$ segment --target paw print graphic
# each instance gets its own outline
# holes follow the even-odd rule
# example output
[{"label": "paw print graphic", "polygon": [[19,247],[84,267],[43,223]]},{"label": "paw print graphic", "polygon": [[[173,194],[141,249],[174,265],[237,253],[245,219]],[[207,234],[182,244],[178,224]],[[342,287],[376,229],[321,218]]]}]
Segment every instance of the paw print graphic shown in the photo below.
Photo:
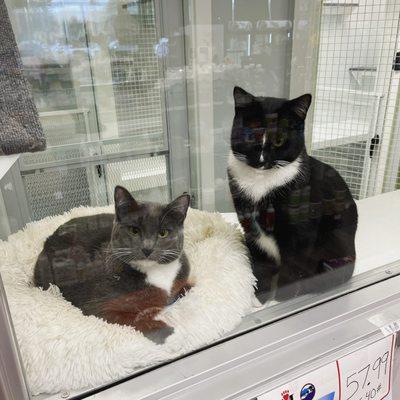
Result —
[{"label": "paw print graphic", "polygon": [[284,390],[281,394],[282,398],[282,400],[291,400],[290,398],[290,394],[288,390]]}]

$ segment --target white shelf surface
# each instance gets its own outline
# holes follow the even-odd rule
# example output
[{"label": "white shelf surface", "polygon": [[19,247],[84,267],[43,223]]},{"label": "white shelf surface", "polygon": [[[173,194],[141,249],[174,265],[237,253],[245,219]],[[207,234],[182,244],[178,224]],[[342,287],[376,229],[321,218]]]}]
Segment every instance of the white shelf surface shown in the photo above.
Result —
[{"label": "white shelf surface", "polygon": [[19,154],[14,155],[0,156],[0,181],[4,176],[10,169],[18,159],[19,158]]}]

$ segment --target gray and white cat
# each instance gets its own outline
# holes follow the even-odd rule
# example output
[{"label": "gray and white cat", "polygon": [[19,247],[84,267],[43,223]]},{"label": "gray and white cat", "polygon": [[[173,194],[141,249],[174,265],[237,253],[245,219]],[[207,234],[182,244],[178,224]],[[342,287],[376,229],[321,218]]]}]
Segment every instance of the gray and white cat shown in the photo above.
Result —
[{"label": "gray and white cat", "polygon": [[158,341],[163,341],[172,329],[154,318],[164,307],[173,302],[188,290],[189,263],[183,249],[183,226],[190,200],[190,196],[185,193],[167,205],[137,202],[125,188],[117,186],[114,193],[115,203],[115,214],[102,214],[72,219],[58,228],[46,241],[36,263],[34,274],[34,285],[46,289],[52,284],[57,285],[66,300],[82,310],[84,315],[94,315],[112,323],[132,326]]}]

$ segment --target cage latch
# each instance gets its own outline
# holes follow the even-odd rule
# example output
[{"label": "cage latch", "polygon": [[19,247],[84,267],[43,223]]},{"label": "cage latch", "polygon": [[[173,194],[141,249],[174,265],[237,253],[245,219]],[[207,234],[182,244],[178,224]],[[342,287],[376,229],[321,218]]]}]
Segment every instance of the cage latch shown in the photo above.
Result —
[{"label": "cage latch", "polygon": [[373,158],[375,151],[379,145],[379,143],[380,139],[378,134],[374,134],[376,135],[370,140],[370,158]]},{"label": "cage latch", "polygon": [[100,165],[96,165],[96,167],[97,173],[99,178],[101,178],[103,174],[102,171],[102,166]]}]

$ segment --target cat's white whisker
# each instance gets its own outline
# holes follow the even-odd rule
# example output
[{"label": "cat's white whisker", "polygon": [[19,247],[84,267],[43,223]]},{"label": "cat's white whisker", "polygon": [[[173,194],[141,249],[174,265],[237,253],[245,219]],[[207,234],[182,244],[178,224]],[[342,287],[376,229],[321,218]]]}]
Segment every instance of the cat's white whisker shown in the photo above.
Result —
[{"label": "cat's white whisker", "polygon": [[240,154],[240,153],[235,152],[233,153],[236,158],[241,161],[244,162],[248,159],[247,158],[244,154]]}]

